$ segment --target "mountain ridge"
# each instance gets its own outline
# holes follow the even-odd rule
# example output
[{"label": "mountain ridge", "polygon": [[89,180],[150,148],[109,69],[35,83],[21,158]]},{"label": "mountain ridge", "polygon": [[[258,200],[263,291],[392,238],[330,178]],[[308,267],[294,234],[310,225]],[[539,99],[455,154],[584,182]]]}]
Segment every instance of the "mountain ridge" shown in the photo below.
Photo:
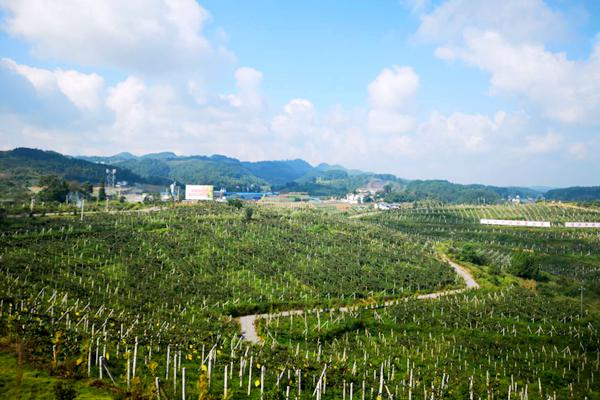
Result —
[{"label": "mountain ridge", "polygon": [[[0,152],[0,187],[32,186],[43,174],[57,174],[67,180],[92,182],[96,184],[104,180],[106,168],[117,168],[117,180],[124,180],[134,184],[152,184],[165,186],[174,181],[180,184],[212,184],[218,189],[223,188],[229,191],[246,191],[273,190],[283,192],[297,191],[319,196],[343,196],[360,188],[385,189],[387,201],[418,201],[427,199],[451,203],[494,203],[518,196],[522,198],[540,198],[544,196],[544,191],[526,187],[508,186],[504,187],[480,184],[457,184],[444,179],[428,180],[409,180],[390,174],[381,174],[346,168],[340,165],[321,163],[314,166],[302,159],[246,161],[220,154],[180,156],[172,152],[162,152],[139,155],[123,152],[110,156],[67,156],[54,151],[25,148],[20,148]],[[600,199],[600,188],[588,187],[574,187],[547,190],[547,199],[590,201]]]}]

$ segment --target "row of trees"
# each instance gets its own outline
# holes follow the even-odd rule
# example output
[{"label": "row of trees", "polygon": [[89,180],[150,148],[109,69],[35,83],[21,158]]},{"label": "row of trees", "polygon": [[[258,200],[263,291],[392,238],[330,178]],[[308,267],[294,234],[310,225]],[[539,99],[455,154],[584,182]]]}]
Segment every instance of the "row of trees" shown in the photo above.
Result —
[{"label": "row of trees", "polygon": [[[89,182],[80,183],[76,182],[68,182],[63,178],[56,175],[48,175],[40,178],[40,185],[44,187],[38,194],[37,198],[42,201],[49,202],[65,202],[69,193],[78,193],[85,198],[91,198],[93,193],[93,185]],[[104,183],[101,183],[98,195],[98,200],[106,200],[106,193]]]}]

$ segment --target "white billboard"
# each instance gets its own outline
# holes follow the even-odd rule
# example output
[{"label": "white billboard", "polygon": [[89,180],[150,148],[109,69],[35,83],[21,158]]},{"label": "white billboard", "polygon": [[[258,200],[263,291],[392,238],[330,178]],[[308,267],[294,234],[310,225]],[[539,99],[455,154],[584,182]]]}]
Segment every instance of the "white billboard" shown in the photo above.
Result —
[{"label": "white billboard", "polygon": [[564,227],[575,228],[600,228],[600,223],[598,222],[566,222]]},{"label": "white billboard", "polygon": [[185,192],[185,200],[213,200],[213,185],[186,185]]},{"label": "white billboard", "polygon": [[550,222],[544,221],[533,221],[511,220],[489,219],[480,219],[480,223],[486,225],[514,226],[529,227],[549,227],[551,226]]}]

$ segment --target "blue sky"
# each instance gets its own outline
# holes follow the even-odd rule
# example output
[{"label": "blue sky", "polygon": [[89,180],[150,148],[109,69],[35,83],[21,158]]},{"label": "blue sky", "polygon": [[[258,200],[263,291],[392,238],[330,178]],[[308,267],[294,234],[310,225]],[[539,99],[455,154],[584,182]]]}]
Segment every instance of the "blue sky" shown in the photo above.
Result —
[{"label": "blue sky", "polygon": [[312,163],[328,162],[410,178],[435,178],[506,185],[598,185],[600,142],[600,2],[581,0],[491,0],[301,1],[289,1],[166,0],[84,2],[80,1],[0,0],[0,148],[29,146],[76,154],[109,154],[125,151],[139,153],[170,150],[182,154],[225,154],[247,160],[303,158]]},{"label": "blue sky", "polygon": [[[320,108],[339,103],[352,107],[364,106],[365,92],[365,83],[374,79],[384,66],[396,65],[410,65],[422,74],[434,78],[421,94],[425,103],[436,97],[441,108],[447,103],[455,103],[457,94],[464,106],[475,106],[479,101],[473,99],[468,93],[480,95],[486,89],[487,79],[482,74],[433,62],[432,46],[411,43],[411,37],[419,26],[419,19],[396,1],[348,1],[343,3],[328,1],[289,2],[267,1],[248,2],[213,1],[204,3],[212,13],[219,16],[220,27],[227,32],[230,46],[244,63],[254,66],[265,74],[264,88],[277,103],[284,104],[291,95],[312,99],[315,105]],[[446,79],[442,86],[439,79]]]}]

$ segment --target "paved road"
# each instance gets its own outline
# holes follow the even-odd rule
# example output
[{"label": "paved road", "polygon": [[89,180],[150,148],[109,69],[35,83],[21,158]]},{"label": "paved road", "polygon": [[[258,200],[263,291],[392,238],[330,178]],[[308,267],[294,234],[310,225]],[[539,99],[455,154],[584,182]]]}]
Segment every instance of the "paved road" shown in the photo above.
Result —
[{"label": "paved road", "polygon": [[[267,314],[259,314],[243,316],[238,319],[241,326],[241,332],[246,341],[256,344],[262,343],[262,340],[258,335],[256,329],[256,320],[260,318],[265,318],[284,317],[292,315],[300,315],[304,314],[305,310],[293,310]],[[442,259],[452,267],[458,275],[462,277],[465,282],[465,288],[422,294],[415,297],[417,299],[434,299],[463,292],[470,289],[475,289],[479,288],[479,284],[477,283],[468,269],[451,260],[446,256],[442,254]],[[375,307],[379,308],[386,307],[397,304],[402,301],[407,301],[412,298],[402,298],[404,299],[391,300]],[[344,306],[334,310],[341,312],[347,312],[360,308],[357,306]],[[324,312],[329,310],[317,309],[312,309],[307,311],[309,313]]]}]

